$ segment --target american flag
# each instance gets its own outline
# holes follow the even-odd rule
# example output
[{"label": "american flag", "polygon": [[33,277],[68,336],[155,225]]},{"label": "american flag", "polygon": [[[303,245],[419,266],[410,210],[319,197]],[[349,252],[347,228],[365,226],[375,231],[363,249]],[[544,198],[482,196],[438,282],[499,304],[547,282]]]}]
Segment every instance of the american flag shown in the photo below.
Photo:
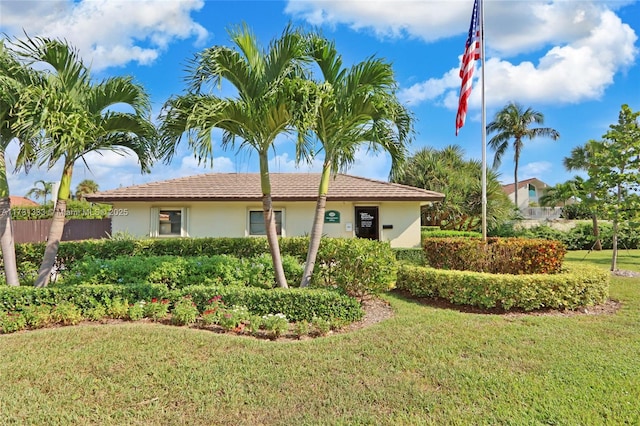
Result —
[{"label": "american flag", "polygon": [[478,3],[483,0],[475,0],[471,20],[468,37],[466,41],[465,49],[462,60],[460,71],[460,76],[462,80],[461,85],[458,109],[456,119],[456,137],[460,128],[464,126],[467,111],[468,99],[471,93],[472,85],[472,78],[476,59],[480,59],[480,32],[479,7]]}]

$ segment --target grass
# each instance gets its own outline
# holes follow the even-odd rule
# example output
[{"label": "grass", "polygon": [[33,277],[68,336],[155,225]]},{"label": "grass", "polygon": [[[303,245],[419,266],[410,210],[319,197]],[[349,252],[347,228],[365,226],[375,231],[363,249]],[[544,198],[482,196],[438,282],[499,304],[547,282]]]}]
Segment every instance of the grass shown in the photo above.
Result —
[{"label": "grass", "polygon": [[248,424],[394,424],[640,424],[638,405],[640,398],[640,279],[613,278],[612,297],[622,302],[622,308],[616,315],[589,315],[557,316],[472,314],[422,305],[392,293],[386,296],[396,313],[394,318],[359,331],[299,342],[272,342],[211,333],[199,330],[143,323],[66,327],[0,336],[0,410],[3,424]]},{"label": "grass", "polygon": [[[610,250],[594,251],[581,250],[577,251],[568,251],[565,257],[565,261],[576,262],[584,261],[596,265],[605,269],[610,270],[612,255],[612,251]],[[640,249],[635,249],[631,250],[625,249],[619,249],[618,254],[617,265],[618,269],[632,270],[640,272]]]}]

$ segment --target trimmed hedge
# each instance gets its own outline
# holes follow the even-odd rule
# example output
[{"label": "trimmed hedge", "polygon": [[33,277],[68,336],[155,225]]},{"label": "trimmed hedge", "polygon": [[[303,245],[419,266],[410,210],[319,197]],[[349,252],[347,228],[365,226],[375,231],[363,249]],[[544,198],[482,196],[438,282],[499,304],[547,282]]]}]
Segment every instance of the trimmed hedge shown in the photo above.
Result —
[{"label": "trimmed hedge", "polygon": [[222,296],[222,300],[229,306],[238,305],[245,305],[251,313],[258,315],[282,313],[291,321],[311,321],[315,316],[326,320],[337,319],[351,322],[361,319],[364,313],[359,302],[354,298],[326,289],[267,289],[229,286],[225,287],[205,286],[191,286],[180,289],[172,290],[161,284],[141,284],[132,286],[112,285],[96,285],[54,286],[42,288],[24,287],[0,287],[0,311],[18,311],[27,306],[43,305],[54,306],[63,302],[71,302],[83,310],[89,309],[99,305],[108,305],[113,300],[117,298],[133,303],[141,300],[150,301],[154,298],[159,299],[168,299],[173,304],[189,294],[201,312],[204,308],[207,301],[215,296]]},{"label": "trimmed hedge", "polygon": [[400,265],[396,288],[407,291],[417,297],[437,297],[445,299],[455,304],[476,306],[483,308],[501,308],[507,310],[514,308],[522,309],[527,311],[544,308],[563,309],[572,309],[599,304],[608,300],[610,277],[608,272],[595,267],[582,265],[579,267],[565,266],[559,274],[537,274],[523,275],[493,274],[467,271],[445,270],[409,265]]},{"label": "trimmed hedge", "polygon": [[407,262],[416,265],[422,266],[426,264],[426,259],[425,254],[423,249],[419,248],[394,248],[393,250],[395,254],[397,260],[401,262]]},{"label": "trimmed hedge", "polygon": [[[337,287],[352,295],[375,294],[388,290],[395,280],[396,259],[389,243],[364,239],[322,238],[317,258],[312,282],[312,286]],[[186,257],[227,255],[242,258],[250,258],[270,253],[266,238],[177,238],[172,239],[116,240],[91,240],[75,242],[61,242],[56,261],[57,270],[64,270],[83,258],[112,259],[120,257],[147,256],[181,256]],[[16,245],[17,262],[22,284],[33,284],[45,247],[44,243]],[[309,239],[304,237],[286,237],[280,239],[281,254],[292,256],[301,262],[305,262]],[[294,286],[299,283],[291,282]]]},{"label": "trimmed hedge", "polygon": [[[121,257],[114,259],[100,259],[86,258],[73,263],[62,275],[62,285],[95,284],[119,284],[126,285],[138,283],[163,284],[170,289],[181,288],[191,285],[205,284],[210,285],[240,285],[268,288],[274,287],[275,275],[271,257],[267,253],[249,258],[240,258],[224,255],[188,257],[176,256]],[[297,259],[285,254],[282,258],[286,278],[289,282],[298,283],[302,277],[303,267]]]},{"label": "trimmed hedge", "polygon": [[560,271],[566,249],[561,242],[552,240],[512,238],[488,238],[485,244],[481,239],[471,238],[428,238],[423,241],[423,246],[428,264],[434,268],[510,274],[552,274]]}]

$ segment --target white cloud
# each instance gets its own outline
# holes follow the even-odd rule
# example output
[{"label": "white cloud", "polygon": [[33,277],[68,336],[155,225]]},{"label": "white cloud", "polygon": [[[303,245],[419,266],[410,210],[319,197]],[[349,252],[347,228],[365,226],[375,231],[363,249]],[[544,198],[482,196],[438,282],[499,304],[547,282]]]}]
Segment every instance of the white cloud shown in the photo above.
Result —
[{"label": "white cloud", "polygon": [[204,41],[208,35],[206,29],[191,19],[191,13],[204,7],[204,0],[91,0],[82,0],[78,2],[70,0],[31,0],[25,8],[25,2],[18,0],[4,0],[0,6],[2,17],[1,28],[3,32],[20,37],[23,29],[31,36],[43,36],[66,39],[76,47],[93,70],[100,70],[112,66],[122,66],[130,62],[149,65],[175,39],[183,39],[194,37],[200,42]]},{"label": "white cloud", "polygon": [[[606,88],[613,83],[614,75],[619,71],[632,64],[638,54],[635,45],[637,37],[633,30],[611,11],[602,11],[598,25],[593,27],[587,36],[566,45],[553,47],[535,63],[528,61],[524,61],[517,64],[498,58],[489,58],[486,63],[486,100],[488,105],[501,105],[509,101],[548,103],[575,103],[590,99],[597,99],[602,96]],[[454,67],[441,78],[433,78],[400,91],[400,96],[409,104],[416,104],[425,101],[436,101],[451,109],[457,108],[460,79],[456,77],[458,69]],[[480,90],[477,91],[479,72],[475,72],[474,90],[469,101],[471,106],[480,106]]]},{"label": "white cloud", "polygon": [[545,161],[540,161],[538,162],[532,162],[521,166],[519,172],[519,180],[524,179],[536,177],[535,178],[543,179],[545,175],[551,171],[553,166],[551,162]]}]

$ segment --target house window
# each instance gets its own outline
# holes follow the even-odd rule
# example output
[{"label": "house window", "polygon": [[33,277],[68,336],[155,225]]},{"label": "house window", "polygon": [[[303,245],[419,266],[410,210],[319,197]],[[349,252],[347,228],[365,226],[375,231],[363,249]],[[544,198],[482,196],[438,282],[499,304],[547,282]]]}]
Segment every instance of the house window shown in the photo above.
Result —
[{"label": "house window", "polygon": [[536,187],[530,184],[528,185],[529,197],[530,201],[537,201],[537,194]]},{"label": "house window", "polygon": [[[266,235],[266,229],[264,221],[264,215],[263,211],[251,210],[253,211],[249,211],[249,235]],[[274,210],[276,226],[277,233],[280,237],[282,234],[282,220],[283,214],[282,210]]]},{"label": "house window", "polygon": [[182,214],[181,210],[159,210],[159,235],[181,235],[182,223]]},{"label": "house window", "polygon": [[151,208],[151,223],[150,236],[152,237],[165,236],[188,236],[188,208],[155,208]]}]

